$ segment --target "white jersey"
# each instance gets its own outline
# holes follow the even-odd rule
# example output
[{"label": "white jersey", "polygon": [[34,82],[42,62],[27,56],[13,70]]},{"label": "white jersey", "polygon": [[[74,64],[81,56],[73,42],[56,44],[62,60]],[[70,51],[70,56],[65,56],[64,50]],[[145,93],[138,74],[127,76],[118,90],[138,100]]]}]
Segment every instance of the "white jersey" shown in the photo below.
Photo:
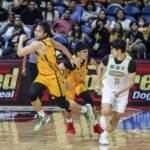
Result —
[{"label": "white jersey", "polygon": [[[115,60],[112,54],[110,54],[109,57],[106,71],[104,75],[103,83],[104,87],[105,88],[110,91],[114,91],[119,90],[123,88],[128,84],[129,80],[128,76],[129,74],[128,69],[129,63],[131,59],[131,57],[130,56],[126,56],[126,57],[120,64],[116,64],[115,61]],[[128,91],[127,92],[128,94]]]}]

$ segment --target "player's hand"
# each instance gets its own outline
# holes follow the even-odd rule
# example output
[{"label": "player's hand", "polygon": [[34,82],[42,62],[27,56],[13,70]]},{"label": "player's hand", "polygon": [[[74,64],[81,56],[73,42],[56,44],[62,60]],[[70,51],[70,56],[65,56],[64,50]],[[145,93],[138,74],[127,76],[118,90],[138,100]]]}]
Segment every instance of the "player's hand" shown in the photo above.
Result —
[{"label": "player's hand", "polygon": [[122,93],[119,91],[115,92],[113,92],[115,97],[115,98],[120,97],[118,96]]},{"label": "player's hand", "polygon": [[74,67],[75,64],[77,67],[80,67],[82,62],[84,61],[80,58],[71,58],[70,61],[73,67]]},{"label": "player's hand", "polygon": [[21,36],[20,34],[19,40],[22,41],[26,41],[28,38],[28,36],[24,34],[22,34]]},{"label": "player's hand", "polygon": [[26,68],[23,68],[22,71],[22,75],[25,76],[26,76],[27,72],[26,73]]}]

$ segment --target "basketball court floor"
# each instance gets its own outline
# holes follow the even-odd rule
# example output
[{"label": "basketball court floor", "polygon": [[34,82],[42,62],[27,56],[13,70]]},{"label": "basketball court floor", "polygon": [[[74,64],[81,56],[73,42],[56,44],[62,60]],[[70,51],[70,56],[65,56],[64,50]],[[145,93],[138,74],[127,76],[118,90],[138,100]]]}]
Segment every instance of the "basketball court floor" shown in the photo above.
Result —
[{"label": "basketball court floor", "polygon": [[12,109],[11,111],[7,109],[0,111],[0,150],[150,150],[150,107],[140,108],[131,108],[131,107],[126,110],[125,114],[122,118],[117,128],[111,135],[109,139],[110,143],[109,146],[103,146],[98,143],[99,136],[88,129],[87,123],[84,115],[77,113],[73,113],[74,125],[75,125],[76,133],[75,135],[67,135],[65,125],[64,118],[62,110],[54,109],[48,110],[47,112],[51,117],[51,121],[41,130],[37,132],[34,132],[33,129],[36,119],[36,113],[28,108],[18,110]]}]

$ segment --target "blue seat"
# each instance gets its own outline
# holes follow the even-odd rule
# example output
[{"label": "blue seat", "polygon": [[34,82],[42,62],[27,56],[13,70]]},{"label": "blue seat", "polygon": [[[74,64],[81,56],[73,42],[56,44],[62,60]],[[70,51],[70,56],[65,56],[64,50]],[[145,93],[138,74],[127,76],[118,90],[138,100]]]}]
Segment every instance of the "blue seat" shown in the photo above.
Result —
[{"label": "blue seat", "polygon": [[132,21],[130,22],[136,22],[137,20],[133,17],[135,16],[125,15],[126,18],[130,20]]},{"label": "blue seat", "polygon": [[88,34],[89,35],[92,31],[91,27],[90,27],[86,25],[82,25],[81,27],[81,31],[84,33]]},{"label": "blue seat", "polygon": [[119,9],[124,9],[118,4],[112,4],[108,6],[106,10],[106,14],[109,15],[113,15],[114,17]]},{"label": "blue seat", "polygon": [[139,17],[142,18],[147,22],[145,23],[150,24],[150,15],[144,15],[142,16]]},{"label": "blue seat", "polygon": [[59,34],[57,36],[56,34],[53,38],[54,40],[58,42],[67,47],[68,45],[68,40],[67,36]]},{"label": "blue seat", "polygon": [[54,10],[57,10],[59,14],[60,18],[62,16],[65,10],[66,9],[62,6],[56,6],[55,5]]},{"label": "blue seat", "polygon": [[145,6],[142,10],[142,15],[150,15],[150,6]]},{"label": "blue seat", "polygon": [[126,15],[135,16],[136,16],[140,13],[140,9],[137,7],[133,5],[127,5],[124,7],[124,11]]},{"label": "blue seat", "polygon": [[53,0],[53,3],[56,5],[64,5],[64,0]]},{"label": "blue seat", "polygon": [[107,15],[107,20],[109,20],[111,22],[116,19],[115,18],[114,16]]}]

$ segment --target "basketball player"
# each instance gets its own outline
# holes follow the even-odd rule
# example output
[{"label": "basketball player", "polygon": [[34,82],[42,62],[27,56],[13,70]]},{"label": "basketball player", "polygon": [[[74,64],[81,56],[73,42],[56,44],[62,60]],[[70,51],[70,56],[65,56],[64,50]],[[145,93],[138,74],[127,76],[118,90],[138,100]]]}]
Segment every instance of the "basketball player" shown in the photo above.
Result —
[{"label": "basketball player", "polygon": [[93,123],[94,119],[94,116],[92,110],[91,105],[81,106],[76,103],[73,101],[66,101],[65,94],[64,82],[63,77],[60,72],[58,68],[58,65],[56,60],[55,49],[58,49],[62,51],[71,61],[72,62],[78,66],[80,65],[80,60],[78,59],[73,59],[71,55],[67,49],[63,46],[57,42],[54,41],[48,37],[50,31],[50,27],[48,23],[49,22],[43,21],[38,23],[35,29],[34,33],[36,41],[32,42],[30,45],[23,47],[23,44],[26,39],[26,35],[22,35],[20,36],[18,48],[17,53],[20,56],[24,56],[29,54],[35,52],[37,56],[37,59],[38,75],[32,84],[30,89],[29,92],[29,98],[33,107],[35,108],[39,116],[34,128],[34,132],[42,128],[44,124],[48,122],[50,120],[49,116],[46,115],[42,108],[41,102],[39,98],[41,92],[47,88],[49,89],[50,93],[56,101],[57,105],[67,110],[74,110],[79,111],[85,114],[90,122]]},{"label": "basketball player", "polygon": [[[92,59],[89,59],[88,56],[88,48],[89,48],[85,43],[81,42],[78,42],[75,49],[75,53],[74,57],[80,58],[83,61],[80,67],[74,66],[76,67],[72,67],[70,61],[65,61],[65,62],[60,64],[59,67],[60,70],[64,70],[64,76],[66,80],[66,99],[69,100],[74,100],[76,95],[81,97],[87,104],[91,104],[95,118],[94,125],[93,123],[94,132],[99,134],[103,131],[102,130],[99,125],[97,118],[97,114],[96,110],[94,106],[94,103],[89,93],[88,92],[85,84],[87,75],[88,73],[88,69],[87,67],[88,63],[89,63],[97,67],[98,69],[98,66],[96,62]],[[73,122],[71,114],[71,111],[66,111],[67,132],[68,133],[75,133],[75,128],[74,130]]]},{"label": "basketball player", "polygon": [[[102,94],[102,110],[101,108],[102,120],[101,122],[106,123],[106,126],[103,133],[100,136],[99,142],[103,145],[104,144],[109,144],[108,137],[109,134],[116,128],[121,117],[124,112],[128,102],[128,96],[130,88],[134,85],[136,73],[136,65],[133,59],[125,54],[126,46],[125,42],[124,41],[120,39],[115,39],[111,44],[111,54],[108,56],[104,57],[101,63],[98,68],[98,74],[97,76],[98,82],[96,89],[100,89],[101,86],[99,84],[101,80],[101,78],[103,83]],[[106,71],[103,78],[102,80],[102,76],[102,72],[105,67],[106,67]],[[107,117],[111,115],[111,120],[107,123]]]}]

